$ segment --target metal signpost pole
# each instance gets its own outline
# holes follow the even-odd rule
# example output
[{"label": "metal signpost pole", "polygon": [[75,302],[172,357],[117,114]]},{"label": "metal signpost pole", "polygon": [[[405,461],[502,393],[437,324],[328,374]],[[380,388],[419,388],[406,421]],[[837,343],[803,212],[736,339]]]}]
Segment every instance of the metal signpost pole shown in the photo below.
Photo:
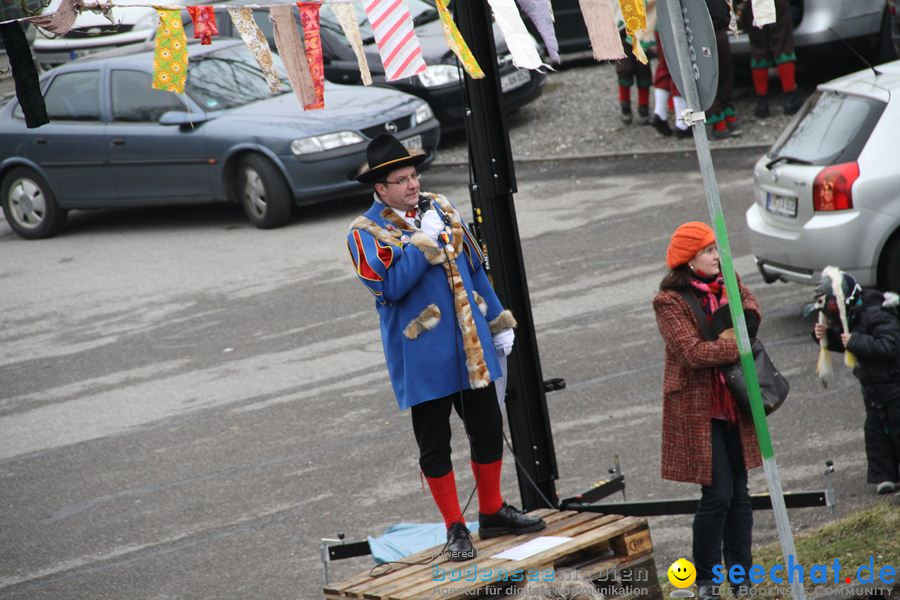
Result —
[{"label": "metal signpost pole", "polygon": [[[705,127],[703,119],[694,122],[693,117],[701,113],[699,94],[695,81],[696,53],[688,37],[683,8],[680,0],[664,0],[669,14],[675,49],[678,58],[676,66],[681,74],[682,90],[688,105],[688,119],[691,124],[710,214],[718,243],[721,264],[728,296],[732,301],[728,303],[736,330],[740,361],[747,382],[754,423],[761,452],[776,523],[776,528],[785,560],[790,556],[797,556],[784,501],[780,478],[762,403],[757,371],[753,359],[745,320],[739,299],[740,295],[722,209]],[[794,600],[806,600],[805,591],[799,578],[792,578],[791,587]]]}]

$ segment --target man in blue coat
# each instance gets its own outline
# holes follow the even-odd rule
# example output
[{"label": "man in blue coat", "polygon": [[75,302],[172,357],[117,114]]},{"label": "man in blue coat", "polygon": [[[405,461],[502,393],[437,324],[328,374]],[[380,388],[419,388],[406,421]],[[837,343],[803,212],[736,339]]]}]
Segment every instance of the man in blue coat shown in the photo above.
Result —
[{"label": "man in blue coat", "polygon": [[420,453],[420,466],[448,529],[446,552],[451,560],[462,561],[476,557],[459,504],[451,459],[449,414],[452,406],[463,420],[469,440],[479,505],[479,534],[481,538],[536,531],[546,527],[542,519],[527,516],[504,502],[500,490],[503,443],[502,420],[493,381],[502,376],[498,353],[506,356],[512,348],[516,323],[511,313],[502,306],[485,273],[482,254],[454,206],[440,194],[421,194],[417,168],[426,158],[421,151],[410,152],[390,134],[380,134],[367,147],[367,164],[356,177],[357,181],[374,184],[374,204],[351,224],[347,244],[358,278],[374,296],[389,376],[400,409],[411,409],[413,428]]}]

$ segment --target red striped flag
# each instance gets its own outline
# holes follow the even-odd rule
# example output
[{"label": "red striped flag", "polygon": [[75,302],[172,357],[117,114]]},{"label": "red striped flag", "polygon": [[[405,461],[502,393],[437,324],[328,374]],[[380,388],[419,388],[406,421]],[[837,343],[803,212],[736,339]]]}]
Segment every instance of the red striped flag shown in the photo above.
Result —
[{"label": "red striped flag", "polygon": [[411,16],[404,0],[364,0],[364,8],[373,30],[381,58],[385,68],[386,79],[390,81],[415,75],[424,71],[427,67],[422,57],[420,43],[415,33]]}]

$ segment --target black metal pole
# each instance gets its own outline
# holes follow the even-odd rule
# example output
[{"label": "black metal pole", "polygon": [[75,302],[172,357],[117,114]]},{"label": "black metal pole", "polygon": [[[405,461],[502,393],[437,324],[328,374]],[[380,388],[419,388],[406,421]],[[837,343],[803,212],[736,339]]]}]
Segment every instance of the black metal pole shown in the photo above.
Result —
[{"label": "black metal pole", "polygon": [[474,212],[489,253],[493,284],[503,304],[512,311],[518,322],[514,352],[508,357],[507,412],[513,448],[519,462],[517,472],[522,503],[526,511],[558,504],[554,481],[558,478],[555,454],[547,406],[513,198],[516,186],[505,113],[502,106],[500,83],[490,9],[485,0],[458,0],[454,5],[456,23],[485,74],[483,79],[475,80],[465,76],[465,86],[467,107],[465,127],[474,179],[470,192]]}]

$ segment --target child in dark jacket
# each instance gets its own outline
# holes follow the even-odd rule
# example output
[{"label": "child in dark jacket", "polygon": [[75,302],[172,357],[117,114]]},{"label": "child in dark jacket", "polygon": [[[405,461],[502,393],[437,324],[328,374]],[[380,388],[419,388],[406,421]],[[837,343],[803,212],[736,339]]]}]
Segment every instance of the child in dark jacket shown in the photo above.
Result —
[{"label": "child in dark jacket", "polygon": [[[867,463],[867,482],[877,484],[877,494],[892,493],[900,484],[900,319],[897,312],[900,301],[896,293],[883,293],[873,289],[862,290],[851,275],[835,270],[841,278],[840,291],[832,283],[832,277],[825,275],[817,290],[822,308],[827,316],[827,324],[816,324],[813,334],[816,340],[826,339],[828,349],[837,352],[850,352],[857,359],[854,374],[861,383],[866,414],[864,428]],[[843,331],[837,308],[838,301],[845,303],[848,332]]]}]

